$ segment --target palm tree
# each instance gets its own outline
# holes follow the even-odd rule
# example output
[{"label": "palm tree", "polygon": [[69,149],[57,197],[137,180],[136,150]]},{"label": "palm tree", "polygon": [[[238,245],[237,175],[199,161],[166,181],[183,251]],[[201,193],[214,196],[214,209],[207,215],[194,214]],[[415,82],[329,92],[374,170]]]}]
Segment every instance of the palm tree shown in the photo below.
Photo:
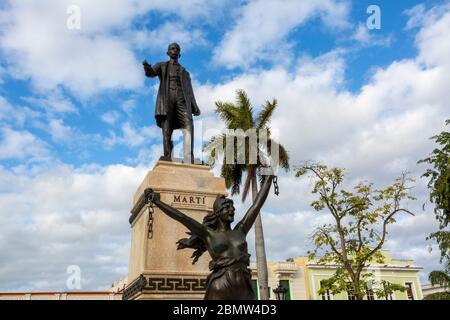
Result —
[{"label": "palm tree", "polygon": [[[272,115],[277,106],[277,102],[275,99],[271,102],[267,101],[258,115],[255,120],[251,105],[246,93],[242,90],[237,90],[236,95],[236,104],[228,103],[216,102],[216,111],[222,120],[225,122],[227,129],[236,130],[240,129],[244,132],[249,132],[248,130],[257,129],[256,147],[248,135],[244,135],[243,145],[238,142],[239,139],[233,137],[233,146],[229,146],[236,150],[240,151],[244,150],[245,158],[238,158],[238,152],[233,152],[233,159],[226,159],[227,152],[223,152],[227,147],[226,133],[215,136],[205,145],[204,149],[209,157],[209,163],[213,166],[220,155],[223,155],[223,163],[221,169],[221,176],[225,179],[226,187],[231,190],[231,194],[235,195],[240,193],[240,188],[244,172],[247,174],[243,185],[242,196],[242,201],[245,201],[251,186],[253,202],[258,192],[257,177],[262,175],[262,171],[270,162],[274,162],[286,170],[289,170],[289,157],[284,147],[275,141],[271,139],[269,124]],[[267,264],[262,223],[259,213],[255,223],[255,246],[258,276],[260,299],[267,300],[269,296]],[[256,161],[250,161],[250,148],[257,148]],[[259,133],[263,131],[267,133],[267,139],[262,139]],[[277,155],[271,152],[278,147],[278,159],[274,159]]]}]

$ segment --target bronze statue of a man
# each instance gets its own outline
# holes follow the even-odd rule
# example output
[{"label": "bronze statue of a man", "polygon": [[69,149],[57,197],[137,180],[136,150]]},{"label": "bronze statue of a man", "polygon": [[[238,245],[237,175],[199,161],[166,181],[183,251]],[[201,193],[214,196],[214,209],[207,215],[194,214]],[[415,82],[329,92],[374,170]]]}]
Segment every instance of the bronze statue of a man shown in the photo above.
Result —
[{"label": "bronze statue of a man", "polygon": [[168,46],[167,54],[171,59],[166,62],[160,62],[152,66],[145,60],[143,64],[146,76],[151,78],[159,76],[160,84],[156,101],[155,114],[157,125],[162,128],[163,138],[164,155],[161,160],[171,161],[173,147],[172,134],[175,129],[183,129],[183,136],[184,162],[190,163],[194,163],[193,147],[194,135],[193,119],[192,115],[196,116],[200,115],[200,110],[196,102],[193,91],[190,76],[188,72],[178,61],[181,55],[181,51],[180,47],[177,43],[173,43]]}]

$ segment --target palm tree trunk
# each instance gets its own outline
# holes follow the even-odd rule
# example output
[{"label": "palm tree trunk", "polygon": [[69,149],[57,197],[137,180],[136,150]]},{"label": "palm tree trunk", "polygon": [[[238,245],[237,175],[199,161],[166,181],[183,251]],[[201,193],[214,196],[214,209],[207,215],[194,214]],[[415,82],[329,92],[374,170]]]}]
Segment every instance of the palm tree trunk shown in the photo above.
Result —
[{"label": "palm tree trunk", "polygon": [[[255,223],[255,246],[257,267],[257,271],[259,287],[259,292],[260,300],[269,300],[268,283],[268,277],[267,262],[265,248],[263,229],[261,217],[260,213],[258,213]],[[254,202],[258,191],[257,188],[257,184],[256,173],[257,172],[253,171],[252,178],[252,198]]]}]

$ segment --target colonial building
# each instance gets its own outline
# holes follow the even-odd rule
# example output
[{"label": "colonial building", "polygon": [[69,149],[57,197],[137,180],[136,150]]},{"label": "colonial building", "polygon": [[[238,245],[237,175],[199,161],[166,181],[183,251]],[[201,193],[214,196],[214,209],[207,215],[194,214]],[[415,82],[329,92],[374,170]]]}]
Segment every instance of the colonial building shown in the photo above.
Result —
[{"label": "colonial building", "polygon": [[438,285],[424,284],[426,285],[422,285],[422,291],[424,298],[425,298],[430,295],[437,293],[441,293],[448,292],[448,288]]},{"label": "colonial building", "polygon": [[[323,295],[317,294],[320,287],[321,281],[331,277],[336,270],[336,266],[330,265],[320,265],[316,262],[305,257],[294,258],[283,262],[268,262],[269,276],[269,282],[271,299],[276,299],[272,291],[280,284],[287,291],[286,299],[291,300],[353,300],[354,296],[346,292],[334,295],[329,292]],[[405,292],[396,291],[386,299],[393,300],[422,300],[423,296],[418,273],[422,268],[415,266],[411,260],[392,259],[388,251],[382,251],[386,262],[382,264],[372,263],[366,271],[372,273],[378,283],[382,280],[401,285],[407,288]],[[257,293],[257,277],[256,264],[252,263],[253,282],[254,290]],[[374,295],[373,288],[368,288],[368,294],[364,299],[375,300],[378,298]]]}]

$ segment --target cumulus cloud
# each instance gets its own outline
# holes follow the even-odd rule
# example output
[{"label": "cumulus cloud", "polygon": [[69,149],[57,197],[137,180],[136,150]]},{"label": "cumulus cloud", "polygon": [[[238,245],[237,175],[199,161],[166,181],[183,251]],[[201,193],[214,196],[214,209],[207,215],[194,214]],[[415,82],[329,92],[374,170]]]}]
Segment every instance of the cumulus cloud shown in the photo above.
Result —
[{"label": "cumulus cloud", "polygon": [[31,119],[35,119],[41,116],[40,113],[27,107],[12,105],[8,100],[1,96],[0,97],[0,124],[6,126],[8,125],[20,128],[24,127],[26,121]]},{"label": "cumulus cloud", "polygon": [[39,109],[43,110],[46,114],[50,116],[62,114],[78,113],[78,110],[74,104],[59,91],[54,91],[49,94],[42,97],[36,97],[38,96],[30,97],[24,97],[23,100],[34,106]]},{"label": "cumulus cloud", "polygon": [[21,160],[27,162],[41,161],[48,160],[51,156],[49,145],[28,131],[19,131],[6,127],[5,127],[0,130],[0,160]]},{"label": "cumulus cloud", "polygon": [[116,111],[110,111],[103,114],[102,113],[101,120],[110,125],[114,125],[120,117],[120,114]]},{"label": "cumulus cloud", "polygon": [[[61,85],[79,98],[85,98],[105,90],[116,89],[127,89],[136,90],[142,86],[144,78],[139,60],[135,57],[132,46],[138,44],[145,47],[160,46],[163,38],[168,36],[179,37],[184,41],[198,40],[202,38],[198,31],[194,39],[183,31],[192,17],[209,17],[210,13],[223,5],[223,1],[147,1],[103,0],[99,1],[73,0],[56,1],[52,0],[38,1],[11,1],[1,11],[0,48],[8,63],[8,72],[15,77],[22,79],[30,79],[36,90],[47,92]],[[156,27],[158,31],[151,31],[149,35],[142,31],[132,31],[131,22],[151,11],[159,12],[164,15],[173,15],[177,17],[177,23]],[[80,13],[80,29],[71,29],[67,27],[67,20],[72,18],[73,12],[67,10],[71,6],[76,6]]]},{"label": "cumulus cloud", "polygon": [[357,27],[352,37],[350,37],[364,47],[381,46],[387,47],[391,45],[393,40],[393,35],[385,37],[376,34],[373,30],[369,30],[365,24],[360,23]]},{"label": "cumulus cloud", "polygon": [[93,166],[76,169],[61,164],[39,174],[26,177],[0,167],[1,187],[9,186],[8,191],[0,193],[0,202],[2,207],[10,209],[7,213],[0,215],[0,254],[2,258],[0,269],[0,291],[18,291],[22,290],[41,291],[56,290],[67,292],[66,281],[69,276],[66,272],[68,265],[77,265],[81,268],[82,290],[104,290],[113,282],[124,275],[128,261],[130,238],[130,232],[128,220],[131,203],[131,196],[147,171],[146,167],[132,167],[121,165],[114,165],[106,167]]},{"label": "cumulus cloud", "polygon": [[179,43],[183,51],[191,48],[195,45],[196,47],[208,44],[201,29],[188,30],[183,22],[167,22],[155,30],[143,30],[135,32],[131,32],[131,40],[136,48],[143,49],[149,49],[153,52],[159,51],[162,49],[166,49],[169,43],[175,42]]},{"label": "cumulus cloud", "polygon": [[110,148],[116,145],[125,145],[131,147],[135,147],[140,146],[153,140],[159,139],[161,135],[160,130],[157,126],[154,125],[138,129],[134,127],[131,123],[126,122],[121,125],[121,135],[117,136],[115,132],[110,132],[109,137],[105,138],[104,142],[107,147]]},{"label": "cumulus cloud", "polygon": [[6,72],[5,73],[5,69],[1,64],[0,66],[0,84],[1,86],[4,82],[3,76],[4,76]]},{"label": "cumulus cloud", "polygon": [[246,68],[258,61],[265,60],[281,62],[289,57],[289,50],[292,45],[287,39],[289,33],[309,20],[319,17],[325,25],[335,28],[343,28],[348,26],[347,16],[349,7],[346,1],[323,0],[317,1],[269,1],[255,0],[247,3],[238,14],[236,21],[232,29],[226,32],[222,41],[214,52],[214,59],[216,63],[231,69],[239,67]]},{"label": "cumulus cloud", "polygon": [[[66,27],[67,14],[66,9],[73,1],[46,1],[42,2],[26,1],[14,1],[8,10],[9,16],[7,22],[3,24],[0,39],[0,44],[15,76],[24,79],[31,79],[33,84],[37,89],[48,91],[62,84],[77,95],[88,96],[93,94],[100,90],[116,88],[135,88],[141,85],[143,79],[138,71],[138,62],[124,41],[107,33],[108,29],[103,33],[98,31],[109,27],[123,21],[124,13],[116,17],[114,13],[118,13],[113,9],[118,6],[113,3],[107,6],[112,10],[103,10],[105,3],[94,2],[78,3],[83,9],[83,15],[86,31],[80,30],[71,30]],[[97,8],[99,12],[109,12],[108,19],[103,19],[101,14],[93,16],[100,19],[91,19],[89,13]],[[111,24],[101,23],[112,20]]]}]

